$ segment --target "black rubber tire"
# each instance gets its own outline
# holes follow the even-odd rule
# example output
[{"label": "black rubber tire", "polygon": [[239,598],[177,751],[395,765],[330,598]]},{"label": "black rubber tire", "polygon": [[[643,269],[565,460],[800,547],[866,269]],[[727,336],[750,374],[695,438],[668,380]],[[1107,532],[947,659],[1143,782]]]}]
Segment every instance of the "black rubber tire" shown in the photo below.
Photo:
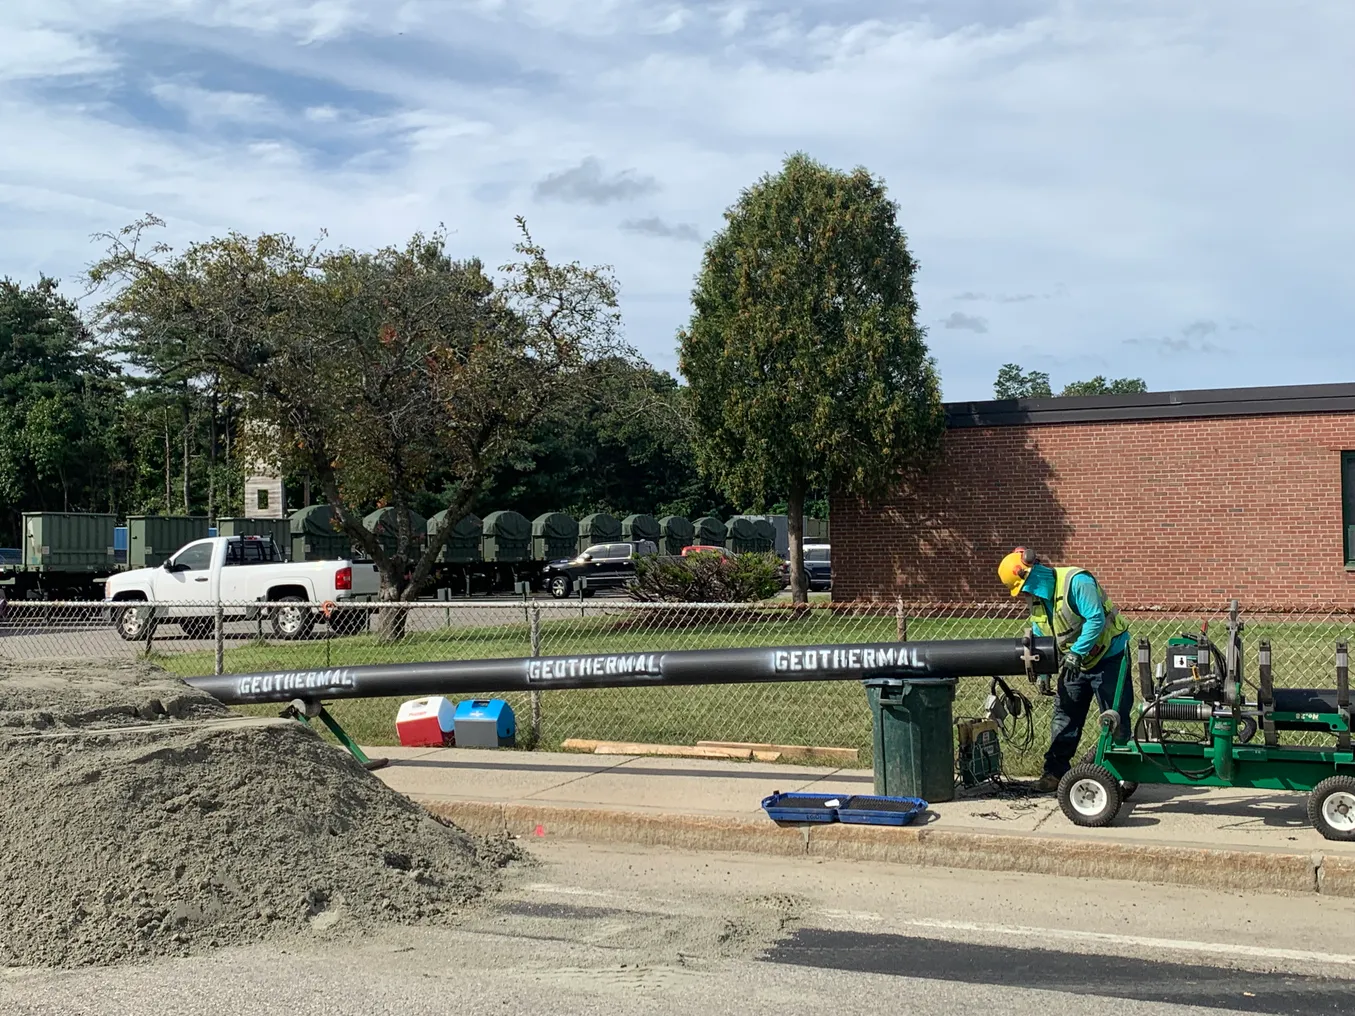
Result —
[{"label": "black rubber tire", "polygon": [[189,639],[201,641],[213,638],[215,634],[215,619],[206,617],[181,618],[177,623]]},{"label": "black rubber tire", "polygon": [[[129,642],[141,642],[152,636],[157,623],[151,605],[143,599],[132,601],[120,601],[121,605],[114,608],[112,620],[114,628],[122,639]],[[149,633],[145,630],[148,625],[152,629]]]},{"label": "black rubber tire", "polygon": [[269,614],[273,632],[277,638],[285,640],[297,640],[307,638],[312,632],[315,622],[315,617],[312,611],[308,610],[301,611],[299,622],[295,627],[290,628],[285,626],[282,618],[288,616],[289,611],[296,609],[285,605],[305,603],[300,596],[288,595],[271,602]]},{"label": "black rubber tire", "polygon": [[550,577],[547,581],[547,590],[554,599],[564,599],[568,597],[572,587],[572,583],[568,575],[556,575]]},{"label": "black rubber tire", "polygon": [[[1069,820],[1080,827],[1097,828],[1109,825],[1117,815],[1123,800],[1120,784],[1108,770],[1101,766],[1083,763],[1072,768],[1060,781],[1058,789],[1058,799],[1061,809]],[[1089,782],[1099,787],[1101,804],[1090,811],[1085,805],[1079,806],[1074,804],[1074,794],[1080,795]]]},{"label": "black rubber tire", "polygon": [[[1337,775],[1321,781],[1310,794],[1308,800],[1308,818],[1313,827],[1326,839],[1339,842],[1355,842],[1355,776]],[[1328,799],[1338,794],[1343,795],[1345,806],[1350,817],[1350,826],[1346,828],[1335,826],[1329,821],[1325,812]]]},{"label": "black rubber tire", "polygon": [[[1134,781],[1120,781],[1122,801],[1128,800],[1138,788],[1139,784]],[[1083,763],[1090,765],[1095,763],[1096,749],[1088,749],[1083,758]]]}]

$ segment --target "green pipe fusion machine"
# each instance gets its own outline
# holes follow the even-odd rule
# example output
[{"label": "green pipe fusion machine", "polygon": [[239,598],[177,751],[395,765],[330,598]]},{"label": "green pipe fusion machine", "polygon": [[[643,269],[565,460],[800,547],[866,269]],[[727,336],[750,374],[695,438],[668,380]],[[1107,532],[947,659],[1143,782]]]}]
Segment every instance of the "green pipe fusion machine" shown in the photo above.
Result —
[{"label": "green pipe fusion machine", "polygon": [[[1234,599],[1227,620],[1227,641],[1221,648],[1208,638],[1206,625],[1198,635],[1175,636],[1168,641],[1166,659],[1153,672],[1150,641],[1141,638],[1137,646],[1137,667],[1141,699],[1133,713],[1133,731],[1121,732],[1115,710],[1102,712],[1097,747],[1063,777],[1057,790],[1060,807],[1069,820],[1082,827],[1106,827],[1139,784],[1253,788],[1309,793],[1308,818],[1327,840],[1355,841],[1355,756],[1352,752],[1347,643],[1337,642],[1335,689],[1279,688],[1274,685],[1270,641],[1258,642],[1256,682],[1243,678],[1242,622]],[[1316,747],[1280,743],[1282,733],[1315,733],[1331,737],[1331,743]],[[1126,692],[1130,668],[1127,654],[1118,681],[1116,702]]]}]

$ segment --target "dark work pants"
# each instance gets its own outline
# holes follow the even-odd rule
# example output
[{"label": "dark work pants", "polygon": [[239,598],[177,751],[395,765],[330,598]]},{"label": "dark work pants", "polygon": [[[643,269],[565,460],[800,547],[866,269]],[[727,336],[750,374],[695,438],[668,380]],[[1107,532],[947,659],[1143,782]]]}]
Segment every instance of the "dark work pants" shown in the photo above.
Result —
[{"label": "dark work pants", "polygon": [[1126,652],[1102,658],[1093,669],[1087,670],[1071,680],[1059,679],[1051,727],[1051,745],[1045,757],[1044,772],[1060,778],[1068,771],[1081,740],[1090,704],[1094,696],[1099,704],[1098,715],[1103,710],[1116,708],[1120,718],[1120,725],[1114,739],[1121,743],[1131,735],[1130,709],[1133,701],[1133,689],[1127,674],[1124,690],[1117,707],[1113,700]]}]

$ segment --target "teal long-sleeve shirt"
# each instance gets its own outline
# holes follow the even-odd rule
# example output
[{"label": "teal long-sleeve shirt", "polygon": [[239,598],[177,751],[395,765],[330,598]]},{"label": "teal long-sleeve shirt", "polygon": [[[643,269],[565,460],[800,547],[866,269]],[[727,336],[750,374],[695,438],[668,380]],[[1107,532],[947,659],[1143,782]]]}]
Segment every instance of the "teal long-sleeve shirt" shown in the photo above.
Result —
[{"label": "teal long-sleeve shirt", "polygon": [[[1075,610],[1085,619],[1081,632],[1068,651],[1086,656],[1095,645],[1105,627],[1106,620],[1096,582],[1090,574],[1085,572],[1074,577],[1069,588],[1069,597]],[[1056,585],[1054,571],[1045,565],[1035,564],[1022,590],[1044,601],[1047,610],[1053,617],[1053,603]],[[1124,632],[1111,643],[1107,655],[1113,656],[1127,649],[1129,632]],[[1049,634],[1042,632],[1037,624],[1032,624],[1034,634],[1038,636]]]}]

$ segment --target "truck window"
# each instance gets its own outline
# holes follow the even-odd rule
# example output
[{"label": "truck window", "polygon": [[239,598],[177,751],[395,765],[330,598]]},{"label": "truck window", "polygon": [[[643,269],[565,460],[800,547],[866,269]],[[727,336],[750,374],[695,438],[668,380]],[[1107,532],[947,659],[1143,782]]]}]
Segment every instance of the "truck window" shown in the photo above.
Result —
[{"label": "truck window", "polygon": [[184,548],[174,559],[175,566],[183,570],[194,571],[204,571],[210,569],[213,547],[212,543],[199,543]]},{"label": "truck window", "polygon": [[830,561],[830,550],[816,548],[804,551],[804,559],[808,562],[826,562]]},{"label": "truck window", "polygon": [[272,563],[279,560],[276,548],[271,540],[263,539],[261,540],[232,540],[227,546],[226,566]]}]

